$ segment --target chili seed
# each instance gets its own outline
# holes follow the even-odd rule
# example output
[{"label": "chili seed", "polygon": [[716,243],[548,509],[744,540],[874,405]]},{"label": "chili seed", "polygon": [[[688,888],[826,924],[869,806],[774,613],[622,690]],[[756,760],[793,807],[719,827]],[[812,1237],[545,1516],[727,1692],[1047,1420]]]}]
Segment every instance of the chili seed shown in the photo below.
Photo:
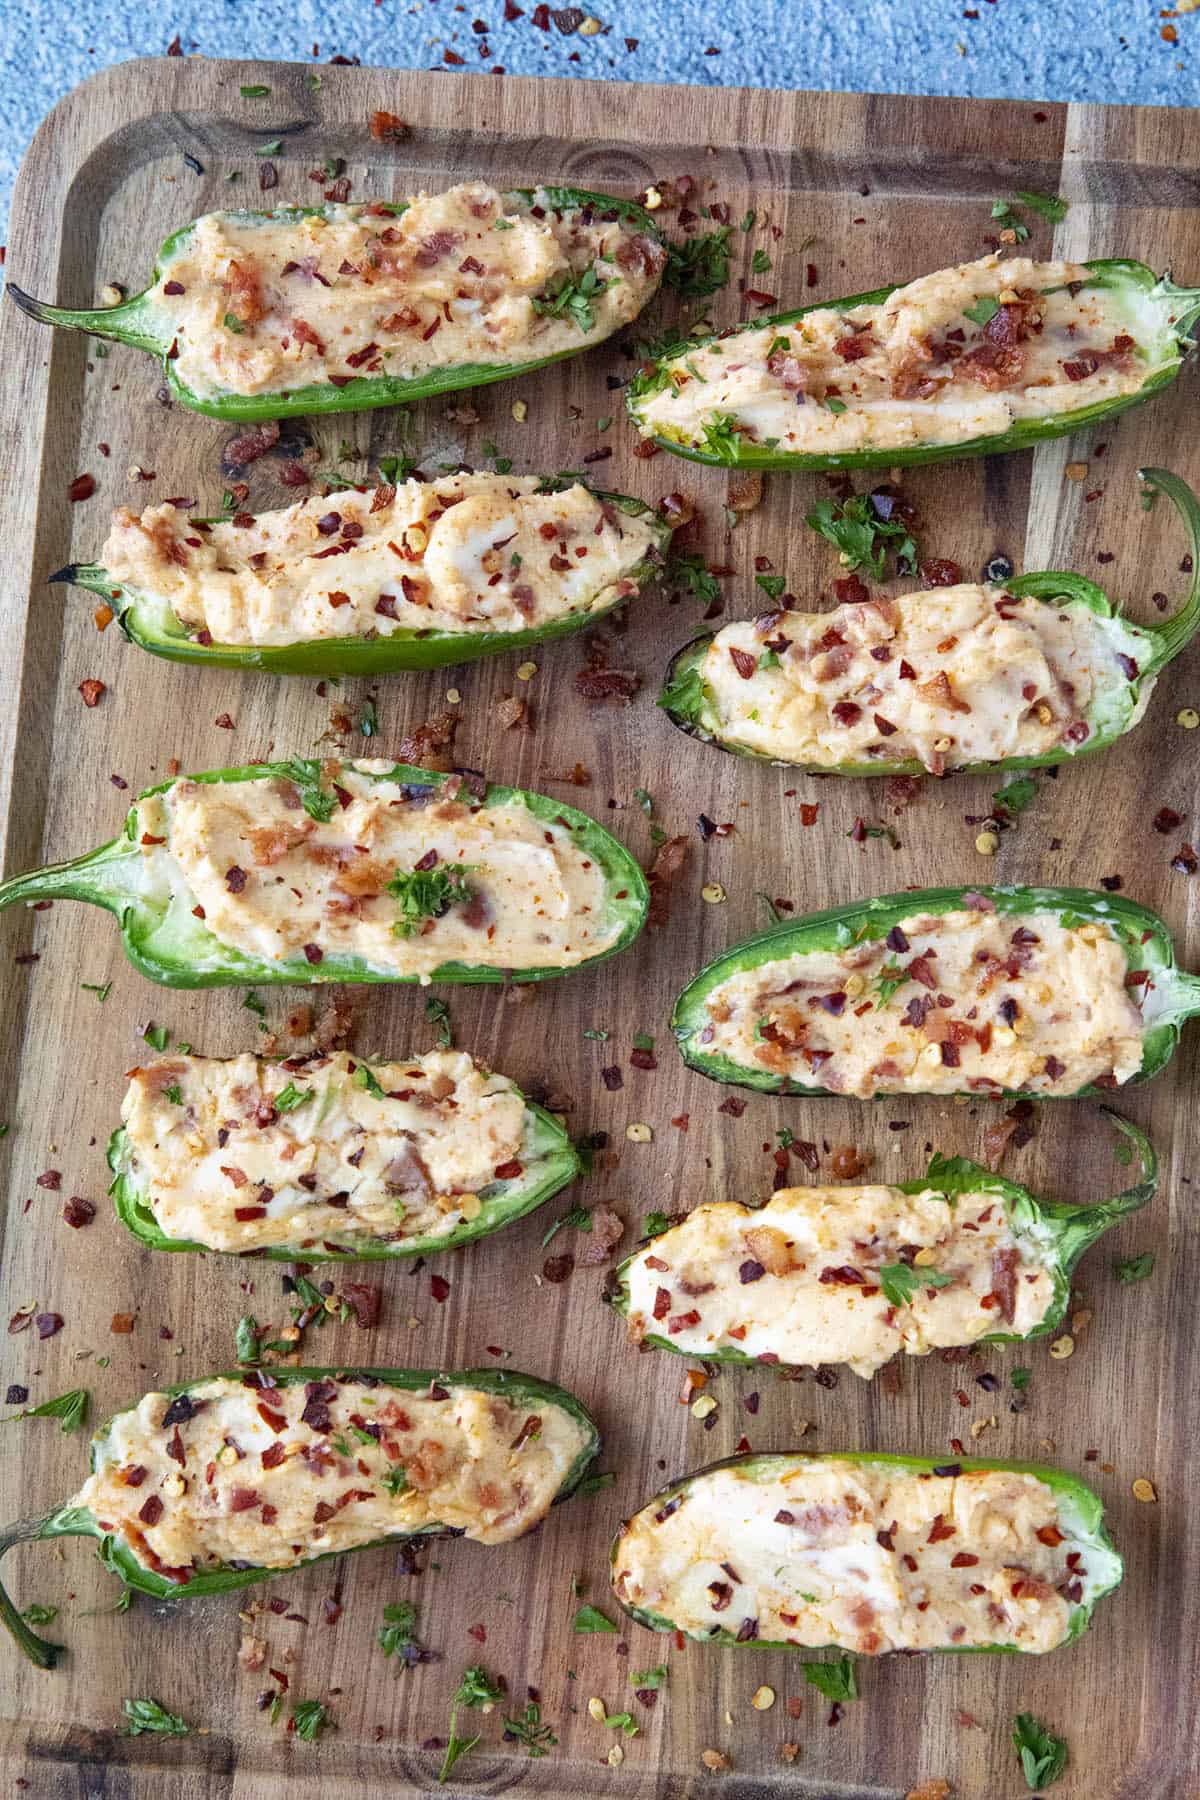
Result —
[{"label": "chili seed", "polygon": [[1075,1347],[1073,1338],[1067,1333],[1055,1340],[1050,1346],[1050,1355],[1059,1360],[1065,1360],[1071,1356]]},{"label": "chili seed", "polygon": [[1176,716],[1176,723],[1186,730],[1191,730],[1200,726],[1200,714],[1193,708],[1188,707],[1180,710]]},{"label": "chili seed", "polygon": [[1138,1478],[1132,1484],[1132,1492],[1135,1499],[1143,1503],[1156,1503],[1158,1499],[1157,1491],[1153,1483],[1148,1478]]},{"label": "chili seed", "polygon": [[727,899],[727,892],[721,883],[715,882],[704,885],[701,891],[701,897],[707,904],[721,904]]},{"label": "chili seed", "polygon": [[628,1140],[635,1143],[648,1143],[653,1141],[653,1129],[648,1123],[636,1122],[627,1126],[625,1135]]},{"label": "chili seed", "polygon": [[776,1699],[775,1691],[769,1685],[762,1685],[755,1692],[751,1698],[751,1707],[760,1712],[769,1710],[774,1704]]}]

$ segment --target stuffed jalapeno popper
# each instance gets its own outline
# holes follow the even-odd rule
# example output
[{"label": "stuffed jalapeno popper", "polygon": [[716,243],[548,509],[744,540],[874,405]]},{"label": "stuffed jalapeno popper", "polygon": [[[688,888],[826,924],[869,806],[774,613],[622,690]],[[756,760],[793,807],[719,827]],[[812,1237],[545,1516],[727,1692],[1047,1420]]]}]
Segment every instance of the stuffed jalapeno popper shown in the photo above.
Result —
[{"label": "stuffed jalapeno popper", "polygon": [[[548,1382],[516,1372],[370,1368],[333,1369],[281,1367],[227,1372],[146,1396],[98,1430],[91,1442],[91,1474],[75,1497],[45,1516],[0,1530],[0,1555],[18,1543],[81,1536],[98,1538],[100,1561],[132,1588],[161,1600],[226,1592],[334,1556],[420,1535],[466,1536],[484,1544],[505,1544],[537,1526],[555,1503],[571,1495],[600,1446],[596,1425],[574,1395]],[[62,1647],[37,1638],[8,1595],[0,1588],[0,1617],[26,1655],[43,1669],[54,1666]]]},{"label": "stuffed jalapeno popper", "polygon": [[223,211],[202,216],[167,238],[148,289],[113,308],[71,309],[49,305],[8,284],[14,302],[36,319],[130,344],[160,357],[171,391],[182,404],[219,419],[252,420],[357,411],[460,390],[530,372],[602,341],[639,314],[658,288],[667,256],[648,214],[632,202],[573,188],[549,187],[503,194],[481,181],[405,201],[281,208],[273,212]]},{"label": "stuffed jalapeno popper", "polygon": [[840,1364],[869,1379],[896,1353],[924,1356],[939,1348],[1040,1338],[1056,1331],[1069,1303],[1072,1274],[1083,1252],[1113,1225],[1153,1199],[1157,1161],[1145,1136],[1127,1121],[1112,1120],[1141,1157],[1141,1180],[1101,1205],[1075,1206],[1046,1201],[968,1159],[934,1156],[924,1179],[901,1184],[783,1188],[758,1207],[723,1201],[698,1205],[683,1221],[644,1244],[615,1271],[610,1299],[628,1321],[632,1341],[708,1361],[809,1366]]},{"label": "stuffed jalapeno popper", "polygon": [[50,578],[88,588],[112,606],[126,635],[140,647],[173,660],[310,675],[367,675],[441,667],[536,644],[576,631],[637,594],[659,567],[671,530],[644,502],[549,478],[459,474],[432,481],[335,492],[276,511],[217,520],[192,519],[166,502],[136,515],[121,507],[97,564],[71,565]]},{"label": "stuffed jalapeno popper", "polygon": [[965,583],[897,596],[862,597],[821,613],[778,611],[734,623],[686,645],[674,658],[659,703],[687,733],[740,754],[846,776],[941,773],[986,768],[1028,768],[1059,763],[1106,748],[1141,719],[1159,673],[1200,629],[1200,505],[1185,482],[1163,470],[1139,471],[1148,490],[1169,495],[1188,524],[1194,570],[1189,593],[1177,613],[1161,627],[1134,626],[1096,584],[1072,573],[1036,572],[1001,585]]},{"label": "stuffed jalapeno popper", "polygon": [[229,1060],[173,1055],[131,1071],[120,1126],[108,1147],[117,1212],[131,1231],[151,1249],[255,1254],[286,1261],[411,1258],[470,1243],[524,1216],[575,1177],[580,1163],[567,1134],[548,1112],[526,1101],[511,1080],[482,1068],[464,1051],[438,1050],[398,1061],[354,1058],[342,1053],[272,1061],[245,1054]]},{"label": "stuffed jalapeno popper", "polygon": [[1104,1528],[1102,1502],[1083,1482],[1057,1469],[1031,1463],[877,1455],[795,1453],[736,1457],[683,1477],[651,1499],[618,1533],[612,1552],[612,1586],[620,1605],[642,1625],[720,1644],[783,1648],[836,1648],[867,1657],[898,1651],[1002,1651],[1041,1654],[1073,1641],[1085,1630],[1096,1602],[1119,1584],[1124,1567]]},{"label": "stuffed jalapeno popper", "polygon": [[899,466],[1020,449],[1110,417],[1163,389],[1179,371],[1200,312],[1200,289],[1180,288],[1135,260],[1105,259],[1083,263],[989,256],[908,282],[741,324],[717,336],[681,343],[638,373],[627,392],[628,412],[642,435],[683,456],[709,464],[788,470]]},{"label": "stuffed jalapeno popper", "polygon": [[536,981],[602,960],[624,948],[642,927],[648,903],[647,884],[633,857],[595,821],[547,796],[494,785],[469,772],[445,775],[383,759],[320,762],[297,759],[179,777],[138,797],[119,838],[71,862],[19,876],[0,887],[0,907],[47,898],[76,898],[101,906],[119,918],[126,955],[151,981],[187,988],[249,983]]},{"label": "stuffed jalapeno popper", "polygon": [[1184,1019],[1200,1011],[1200,979],[1176,967],[1169,933],[1155,912],[1119,896],[1074,889],[995,887],[935,889],[888,895],[773,927],[726,952],[695,977],[675,1003],[673,1028],[685,1061],[706,1076],[770,1092],[849,1095],[926,1094],[1041,1098],[1105,1092],[1152,1076],[1171,1058]]}]

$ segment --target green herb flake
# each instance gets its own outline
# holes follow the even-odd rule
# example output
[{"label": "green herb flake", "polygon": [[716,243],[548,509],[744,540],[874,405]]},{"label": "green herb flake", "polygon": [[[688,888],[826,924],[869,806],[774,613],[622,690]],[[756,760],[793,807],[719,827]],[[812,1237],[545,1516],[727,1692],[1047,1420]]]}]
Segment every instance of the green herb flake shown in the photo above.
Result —
[{"label": "green herb flake", "polygon": [[398,485],[406,480],[418,466],[414,460],[398,455],[379,456],[377,464],[382,481],[388,485]]},{"label": "green herb flake", "polygon": [[761,274],[769,272],[773,266],[770,258],[765,251],[760,248],[754,251],[751,262],[752,273]]},{"label": "green herb flake", "polygon": [[658,1210],[652,1210],[642,1220],[641,1236],[645,1239],[655,1238],[670,1229],[670,1220],[666,1214]]},{"label": "green herb flake", "polygon": [[426,1020],[438,1028],[437,1049],[446,1050],[453,1047],[453,1028],[447,1003],[434,997],[426,1001],[424,1009]]},{"label": "green herb flake", "polygon": [[60,1610],[57,1606],[40,1604],[35,1603],[21,1612],[21,1619],[34,1626],[44,1626],[50,1624],[58,1615]]},{"label": "green herb flake", "polygon": [[326,1706],[318,1701],[310,1700],[296,1703],[292,1710],[291,1721],[295,1736],[305,1741],[313,1741],[319,1738],[325,1729],[329,1728],[331,1723],[329,1719]]},{"label": "green herb flake", "polygon": [[520,1718],[504,1716],[504,1734],[507,1739],[522,1744],[531,1759],[544,1757],[550,1748],[558,1745],[558,1739],[550,1727],[542,1722],[540,1702],[529,1700]]},{"label": "green herb flake", "polygon": [[667,586],[672,591],[687,591],[689,595],[707,606],[719,602],[721,596],[718,581],[709,571],[702,555],[697,552],[670,557],[663,575]]},{"label": "green herb flake", "polygon": [[90,1404],[89,1390],[75,1389],[35,1406],[6,1416],[0,1423],[10,1422],[27,1418],[58,1418],[61,1422],[61,1429],[64,1434],[72,1434],[86,1422]]},{"label": "green herb flake", "polygon": [[259,1359],[259,1330],[256,1319],[251,1315],[244,1315],[238,1320],[235,1330],[235,1355],[239,1364],[257,1363]]},{"label": "green herb flake", "polygon": [[311,1088],[303,1090],[298,1089],[293,1081],[289,1081],[287,1085],[276,1095],[271,1103],[277,1114],[287,1114],[313,1100],[316,1092]]},{"label": "green herb flake", "polygon": [[176,1105],[182,1105],[183,1095],[181,1085],[177,1084],[171,1084],[164,1089],[164,1097],[170,1103]]},{"label": "green herb flake", "polygon": [[662,284],[688,300],[703,298],[720,290],[728,282],[730,271],[730,257],[729,244],[732,227],[724,226],[713,232],[690,238],[681,244],[669,246]]},{"label": "green herb flake", "polygon": [[249,99],[268,97],[272,91],[269,86],[260,84],[241,85],[239,90],[241,97]]},{"label": "green herb flake", "polygon": [[124,1736],[139,1736],[145,1733],[154,1733],[165,1736],[182,1737],[190,1735],[193,1729],[183,1718],[168,1711],[154,1698],[125,1699],[123,1709],[126,1724],[122,1727]]},{"label": "green herb flake", "polygon": [[619,1713],[610,1715],[606,1714],[601,1722],[604,1727],[620,1729],[627,1736],[631,1737],[637,1735],[639,1729],[630,1712],[624,1711]]},{"label": "green herb flake", "polygon": [[235,335],[242,335],[244,328],[242,322],[237,316],[231,313],[225,313],[222,320],[223,328]]},{"label": "green herb flake", "polygon": [[582,1206],[576,1206],[556,1220],[546,1231],[541,1241],[543,1247],[549,1244],[560,1229],[567,1228],[574,1228],[587,1233],[591,1233],[592,1225],[590,1210]]},{"label": "green herb flake", "polygon": [[789,1150],[795,1141],[794,1135],[790,1128],[785,1127],[775,1133],[780,1148]]},{"label": "green herb flake", "polygon": [[298,788],[303,808],[307,815],[319,823],[328,822],[332,816],[337,801],[332,793],[325,793],[320,784],[320,765],[314,761],[303,759],[292,759],[279,766],[281,777],[292,782]]},{"label": "green herb flake", "polygon": [[846,403],[839,398],[835,397],[825,397],[821,402],[828,411],[833,414],[842,414],[846,412],[847,408]]},{"label": "green herb flake", "polygon": [[642,1032],[634,1034],[632,1041],[632,1047],[636,1050],[648,1053],[654,1053],[655,1039],[652,1035]]},{"label": "green herb flake", "polygon": [[480,1742],[480,1733],[468,1738],[459,1738],[456,1730],[458,1711],[463,1706],[473,1708],[490,1707],[503,1697],[503,1685],[489,1677],[483,1666],[475,1665],[467,1669],[453,1698],[447,1748],[437,1779],[439,1784],[444,1783],[457,1761]]},{"label": "green herb flake", "polygon": [[377,1641],[386,1658],[391,1658],[401,1651],[415,1644],[416,1609],[410,1602],[400,1601],[385,1605],[383,1612],[384,1623],[378,1630]]},{"label": "green herb flake", "polygon": [[1020,816],[1036,797],[1038,791],[1036,782],[1027,775],[1013,779],[991,795],[997,817],[1006,822]]},{"label": "green herb flake", "polygon": [[1031,1376],[1031,1369],[1019,1366],[1013,1369],[1010,1376],[1011,1384],[1014,1390],[1018,1392],[1024,1392],[1028,1388]]},{"label": "green herb flake", "polygon": [[634,788],[633,797],[648,818],[653,816],[654,803],[652,798],[644,788]]},{"label": "green herb flake", "polygon": [[576,1490],[577,1497],[587,1497],[607,1489],[615,1485],[617,1478],[616,1472],[608,1471],[586,1476]]},{"label": "green herb flake", "polygon": [[1059,223],[1064,219],[1069,209],[1069,202],[1057,195],[1044,195],[1036,191],[1016,190],[1013,197],[1025,207],[1037,213],[1052,223]]},{"label": "green herb flake", "polygon": [[1000,302],[992,295],[981,295],[970,305],[963,307],[963,316],[983,328],[1000,311]]},{"label": "green herb flake", "polygon": [[882,967],[873,985],[870,996],[875,1002],[878,1010],[882,1010],[891,1000],[897,991],[911,979],[906,970],[894,962],[889,962]]},{"label": "green herb flake", "polygon": [[858,1696],[853,1659],[848,1656],[844,1656],[833,1662],[801,1662],[806,1682],[816,1687],[825,1697],[834,1702],[846,1703],[856,1700]]},{"label": "green herb flake", "polygon": [[81,989],[95,994],[99,1003],[103,1004],[108,998],[113,986],[112,980],[104,984],[80,983]]},{"label": "green herb flake", "polygon": [[391,1497],[396,1497],[408,1490],[408,1484],[405,1469],[399,1465],[395,1465],[383,1476],[381,1484]]},{"label": "green herb flake", "polygon": [[593,264],[576,277],[565,273],[551,288],[532,299],[533,310],[537,315],[572,319],[580,331],[586,335],[595,329],[595,315],[592,302],[612,284],[601,279]]},{"label": "green herb flake", "polygon": [[262,157],[278,156],[282,150],[282,139],[276,138],[263,145],[254,147],[254,155]]},{"label": "green herb flake", "polygon": [[387,885],[387,891],[400,902],[400,915],[392,927],[393,935],[402,938],[413,937],[425,920],[442,917],[452,906],[468,904],[475,894],[466,877],[472,870],[468,864],[440,865],[427,870],[396,871]]},{"label": "green herb flake", "polygon": [[827,497],[819,501],[806,516],[806,523],[835,546],[848,573],[866,566],[877,581],[884,578],[886,555],[890,547],[895,553],[897,574],[916,574],[918,557],[917,547],[907,524],[897,517],[884,517],[868,494],[858,494],[840,502]]},{"label": "green herb flake", "polygon": [[636,1690],[659,1690],[667,1683],[669,1672],[665,1662],[651,1668],[629,1673],[628,1677],[629,1685]]},{"label": "green herb flake", "polygon": [[373,738],[379,735],[379,724],[376,703],[372,698],[368,698],[363,704],[358,723],[359,734],[366,738]]},{"label": "green herb flake", "polygon": [[387,1095],[375,1075],[365,1063],[360,1062],[357,1066],[353,1078],[354,1085],[363,1089],[377,1099],[386,1099]]},{"label": "green herb flake", "polygon": [[755,579],[756,583],[771,600],[778,600],[786,589],[786,578],[780,575],[770,574],[756,574]]},{"label": "green herb flake", "polygon": [[243,998],[243,1008],[252,1012],[261,1019],[265,1018],[266,1008],[264,1003],[254,989],[245,991]]},{"label": "green herb flake", "polygon": [[931,1268],[914,1268],[904,1263],[897,1263],[882,1266],[878,1271],[881,1288],[890,1304],[897,1307],[910,1304],[917,1291],[923,1288],[940,1288],[949,1285],[952,1278]]},{"label": "green herb flake", "polygon": [[1015,1716],[1012,1741],[1018,1755],[1028,1788],[1034,1791],[1056,1782],[1065,1771],[1068,1761],[1068,1747],[1066,1741],[1058,1737],[1046,1727],[1032,1714],[1022,1713]]},{"label": "green herb flake", "polygon": [[1155,1252],[1147,1251],[1127,1259],[1114,1260],[1113,1266],[1116,1279],[1123,1284],[1133,1284],[1149,1278],[1153,1270],[1155,1261]]},{"label": "green herb flake", "polygon": [[756,889],[755,898],[761,901],[770,926],[778,925],[784,921],[782,915],[769,895],[764,891]]},{"label": "green herb flake", "polygon": [[591,1634],[617,1634],[619,1628],[593,1605],[586,1604],[577,1610],[572,1623],[573,1632],[578,1635]]},{"label": "green herb flake", "polygon": [[143,1040],[159,1053],[164,1052],[170,1043],[170,1031],[164,1026],[149,1024],[143,1034]]},{"label": "green herb flake", "polygon": [[1002,230],[1011,230],[1016,242],[1025,242],[1030,235],[1029,228],[1013,213],[1009,203],[1003,200],[996,200],[991,209],[991,217],[998,222]]},{"label": "green herb flake", "polygon": [[610,1033],[606,1030],[595,1028],[588,1028],[583,1031],[582,1035],[585,1040],[594,1041],[605,1042],[609,1041]]}]

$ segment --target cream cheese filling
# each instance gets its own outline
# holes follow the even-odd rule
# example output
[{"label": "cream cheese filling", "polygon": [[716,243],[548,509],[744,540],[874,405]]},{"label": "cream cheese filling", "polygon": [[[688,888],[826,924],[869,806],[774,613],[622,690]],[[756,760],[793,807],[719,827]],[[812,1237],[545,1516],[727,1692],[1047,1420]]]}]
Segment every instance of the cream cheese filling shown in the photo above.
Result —
[{"label": "cream cheese filling", "polygon": [[[1072,294],[1069,286],[1091,280],[1084,264],[991,256],[928,274],[898,289],[883,303],[812,310],[791,326],[763,326],[699,346],[673,360],[671,383],[638,401],[639,427],[644,433],[700,444],[706,420],[729,419],[748,443],[811,455],[956,443],[1002,434],[1012,425],[1135,394],[1153,371],[1133,345],[1113,346],[1138,331],[1119,295],[1094,285]],[[1008,361],[997,355],[995,318],[982,324],[967,315],[984,300],[1019,309],[1023,295],[1037,304],[1021,321],[1013,311],[1013,330],[1026,334]]]},{"label": "cream cheese filling", "polygon": [[[325,765],[323,791],[340,795],[327,821],[314,820],[303,810],[298,789],[289,781],[201,782],[184,779],[137,803],[138,833],[151,878],[195,897],[207,929],[223,944],[253,957],[279,961],[302,956],[317,965],[328,955],[355,956],[389,975],[421,976],[450,961],[514,970],[573,966],[608,949],[620,937],[621,922],[609,915],[604,871],[575,841],[567,824],[542,820],[516,799],[485,806],[463,797],[439,798],[437,789],[412,796],[385,775],[394,765],[386,758]],[[401,899],[387,890],[390,881],[419,871],[451,880],[458,896],[441,915],[406,921]]]},{"label": "cream cheese filling", "polygon": [[863,1097],[887,1093],[953,1094],[962,1091],[1025,1090],[1047,1095],[1070,1094],[1091,1083],[1120,1086],[1142,1066],[1144,1021],[1128,986],[1126,952],[1106,922],[1066,924],[1050,910],[1017,914],[962,910],[906,918],[887,937],[845,949],[799,954],[734,974],[710,990],[698,1042],[705,1055],[723,1055],[798,1083]]},{"label": "cream cheese filling", "polygon": [[364,493],[352,489],[307,499],[285,509],[211,524],[192,519],[165,502],[138,515],[118,508],[100,560],[116,584],[168,605],[185,629],[229,645],[282,645],[353,636],[388,638],[400,630],[463,633],[524,631],[574,614],[596,612],[637,591],[629,576],[655,542],[653,514],[632,517],[578,483],[558,493],[539,493],[539,478],[462,474],[427,483],[414,480]]},{"label": "cream cheese filling", "polygon": [[[626,1270],[629,1329],[635,1342],[653,1333],[684,1353],[702,1358],[728,1349],[794,1366],[844,1363],[868,1379],[897,1352],[923,1356],[940,1347],[965,1345],[996,1331],[1023,1336],[1039,1325],[1054,1300],[1054,1282],[1031,1234],[1014,1235],[1001,1199],[985,1192],[957,1194],[952,1205],[933,1188],[912,1196],[888,1185],[781,1189],[758,1210],[733,1202],[702,1203],[680,1224],[639,1250]],[[901,1299],[890,1298],[883,1284],[888,1279]]]},{"label": "cream cheese filling", "polygon": [[1007,1645],[1041,1654],[1065,1641],[1073,1607],[1087,1591],[1087,1552],[1061,1518],[1054,1491],[1034,1475],[987,1470],[940,1476],[874,1465],[779,1456],[760,1462],[760,1476],[731,1467],[696,1478],[675,1500],[650,1503],[623,1528],[614,1563],[614,1589],[624,1602],[662,1615],[686,1633],[715,1632],[811,1647],[837,1645],[858,1654]]},{"label": "cream cheese filling", "polygon": [[[557,213],[541,189],[529,204],[481,182],[467,182],[438,194],[417,196],[398,217],[383,203],[328,205],[312,216],[258,217],[252,213],[218,212],[199,218],[163,264],[149,295],[176,327],[172,358],[176,378],[201,398],[227,392],[258,394],[359,377],[413,378],[446,367],[516,363],[571,353],[603,339],[639,313],[657,287],[666,254],[655,240],[624,222],[592,210]],[[563,284],[587,278],[586,306],[548,311]]]},{"label": "cream cheese filling", "polygon": [[278,1569],[439,1524],[483,1543],[503,1543],[521,1535],[543,1519],[586,1440],[584,1429],[569,1413],[549,1403],[529,1405],[464,1387],[440,1386],[414,1394],[346,1377],[293,1386],[255,1386],[253,1374],[244,1383],[215,1377],[174,1401],[167,1393],[149,1393],[96,1440],[94,1471],[71,1504],[86,1507],[149,1567],[180,1581],[221,1563],[238,1562]]},{"label": "cream cheese filling", "polygon": [[448,1236],[480,1213],[479,1190],[524,1172],[525,1108],[521,1093],[506,1078],[484,1070],[464,1051],[434,1051],[405,1060],[363,1063],[341,1052],[298,1064],[281,1064],[244,1054],[230,1060],[176,1055],[132,1071],[122,1110],[129,1173],[166,1235],[241,1254],[275,1245],[318,1246],[362,1239],[397,1244],[414,1237]]},{"label": "cream cheese filling", "polygon": [[[717,733],[722,740],[783,761],[827,768],[849,763],[918,761],[935,775],[964,764],[1085,749],[1094,731],[1089,715],[1137,676],[1144,647],[1138,636],[1080,606],[1064,608],[1031,597],[1015,598],[1001,587],[963,584],[900,596],[848,602],[820,615],[788,611],[730,624],[715,634],[700,666]],[[1133,717],[1140,717],[1154,685],[1143,683]]]}]

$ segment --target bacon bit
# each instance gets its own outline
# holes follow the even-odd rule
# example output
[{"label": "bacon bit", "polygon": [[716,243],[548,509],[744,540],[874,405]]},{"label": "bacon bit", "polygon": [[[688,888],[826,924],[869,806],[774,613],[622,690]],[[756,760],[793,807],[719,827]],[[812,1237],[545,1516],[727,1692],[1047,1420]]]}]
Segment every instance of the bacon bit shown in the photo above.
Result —
[{"label": "bacon bit", "polygon": [[90,678],[80,682],[78,690],[82,697],[85,705],[89,708],[95,708],[103,695],[108,691],[104,682],[94,678]]},{"label": "bacon bit", "polygon": [[959,584],[962,580],[962,570],[956,562],[948,559],[934,559],[921,565],[920,573],[922,581],[929,587],[946,587]]},{"label": "bacon bit", "polygon": [[590,700],[601,700],[614,699],[628,703],[635,696],[641,685],[641,676],[633,671],[599,668],[586,668],[576,672],[574,679],[576,690],[583,698]]},{"label": "bacon bit", "polygon": [[430,1290],[432,1298],[440,1304],[445,1302],[450,1292],[450,1283],[445,1277],[435,1274],[430,1276]]},{"label": "bacon bit", "polygon": [[247,879],[246,873],[239,867],[235,865],[226,871],[225,878],[225,885],[230,893],[239,894],[244,891]]},{"label": "bacon bit", "polygon": [[419,725],[402,739],[398,752],[398,761],[436,772],[448,772],[452,765],[451,753],[460,719],[457,713],[448,710]]},{"label": "bacon bit", "polygon": [[731,476],[727,499],[728,509],[739,515],[745,515],[756,509],[761,502],[763,493],[763,477],[760,471],[744,471]]},{"label": "bacon bit", "polygon": [[138,1517],[141,1522],[151,1527],[158,1523],[162,1516],[164,1508],[161,1498],[155,1494],[151,1494],[143,1504],[138,1513]]},{"label": "bacon bit", "polygon": [[354,1312],[356,1324],[365,1329],[371,1329],[378,1323],[382,1302],[382,1287],[360,1282],[346,1283],[342,1291],[346,1301]]},{"label": "bacon bit", "polygon": [[280,426],[278,421],[272,420],[250,426],[232,437],[225,445],[221,454],[221,467],[223,472],[231,474],[235,469],[240,469],[258,459],[275,446],[280,436]]},{"label": "bacon bit", "polygon": [[94,494],[96,487],[96,481],[92,475],[85,473],[76,477],[70,484],[68,491],[68,498],[73,503],[81,502],[89,498]]},{"label": "bacon bit", "polygon": [[[749,680],[755,673],[757,666],[757,658],[745,651],[735,647],[730,647],[729,654],[740,677],[744,680]],[[859,709],[854,708],[856,715]]]},{"label": "bacon bit", "polygon": [[943,668],[933,677],[918,684],[917,691],[931,706],[944,708],[957,713],[967,713],[971,711],[970,705],[962,700],[955,692],[949,674]]},{"label": "bacon bit", "polygon": [[112,1315],[110,1329],[113,1334],[120,1335],[130,1335],[133,1331],[136,1319],[136,1313],[117,1313]]},{"label": "bacon bit", "polygon": [[397,115],[387,111],[375,111],[370,115],[369,128],[371,137],[378,142],[402,142],[411,136],[411,127]]},{"label": "bacon bit", "polygon": [[103,632],[112,621],[115,615],[112,607],[104,603],[94,609],[93,616],[94,625],[98,631]]},{"label": "bacon bit", "polygon": [[669,921],[672,888],[687,863],[691,848],[690,839],[683,834],[668,839],[659,847],[647,875],[650,894],[647,923],[652,929],[663,926]]},{"label": "bacon bit", "polygon": [[575,1259],[570,1252],[549,1258],[543,1264],[542,1273],[544,1280],[553,1285],[559,1285],[567,1281],[574,1269]]},{"label": "bacon bit", "polygon": [[230,1497],[230,1510],[233,1514],[251,1510],[259,1505],[259,1496],[256,1490],[236,1485],[232,1490]]},{"label": "bacon bit", "polygon": [[861,604],[869,601],[869,591],[856,573],[835,579],[834,586],[838,602],[845,604]]},{"label": "bacon bit", "polygon": [[62,1216],[65,1222],[73,1228],[78,1229],[90,1224],[95,1217],[96,1209],[94,1203],[82,1197],[74,1196],[69,1199],[64,1206]]}]

